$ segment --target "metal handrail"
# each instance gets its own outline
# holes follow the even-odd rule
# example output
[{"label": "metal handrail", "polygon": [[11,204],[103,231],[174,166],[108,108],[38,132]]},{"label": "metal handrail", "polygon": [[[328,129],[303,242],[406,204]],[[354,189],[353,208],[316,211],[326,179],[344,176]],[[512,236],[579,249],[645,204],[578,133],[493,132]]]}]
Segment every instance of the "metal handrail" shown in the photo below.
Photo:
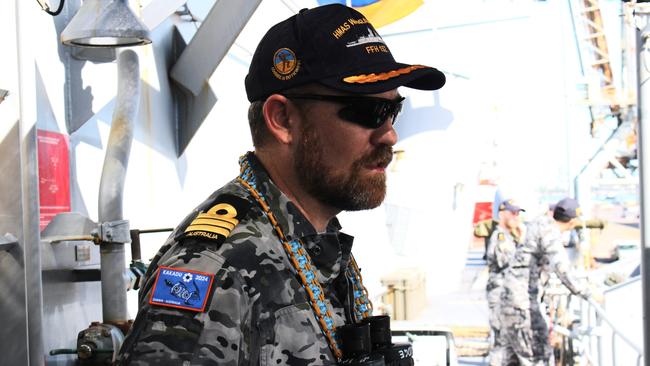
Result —
[{"label": "metal handrail", "polygon": [[[585,337],[596,337],[597,341],[596,350],[598,354],[594,357],[594,355],[589,353],[595,350],[589,346],[590,351],[584,349],[581,355],[588,358],[592,362],[597,359],[598,365],[602,365],[603,348],[600,340],[604,335],[600,332],[593,332],[605,323],[611,331],[611,350],[612,364],[617,366],[616,357],[616,336],[620,339],[637,353],[637,365],[641,365],[641,361],[643,357],[643,349],[620,329],[616,326],[603,307],[592,298],[580,298],[579,309],[579,316],[581,323],[585,325],[585,329],[576,331],[567,328],[559,324],[554,322],[553,329],[563,336],[579,340]],[[604,291],[605,293],[610,292],[639,280],[637,277],[620,284],[611,287]],[[591,326],[592,314],[595,314],[596,326]],[[562,291],[550,291],[551,294],[563,296]]]},{"label": "metal handrail", "polygon": [[604,320],[608,324],[612,331],[612,356],[615,365],[615,337],[617,336],[621,339],[633,349],[638,353],[637,361],[637,365],[640,365],[640,361],[643,355],[643,349],[628,337],[618,328],[616,326],[607,315],[604,309],[595,301],[591,298],[586,299],[586,300],[591,308],[594,310],[599,320]]},{"label": "metal handrail", "polygon": [[642,354],[643,352],[641,347],[635,343],[619,330],[613,323],[606,314],[603,308],[597,303],[593,299],[589,298],[587,301],[598,315],[599,315],[601,319],[605,321],[611,328],[614,334],[618,335],[621,339],[634,349],[637,353]]}]

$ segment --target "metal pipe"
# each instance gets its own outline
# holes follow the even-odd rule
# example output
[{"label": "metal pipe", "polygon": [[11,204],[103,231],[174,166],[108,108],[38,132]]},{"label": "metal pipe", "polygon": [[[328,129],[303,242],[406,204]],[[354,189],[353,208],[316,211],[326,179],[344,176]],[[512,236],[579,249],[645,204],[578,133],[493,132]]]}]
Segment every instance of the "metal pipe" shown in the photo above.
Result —
[{"label": "metal pipe", "polygon": [[650,160],[645,155],[650,147],[646,129],[650,121],[650,112],[647,98],[650,98],[650,26],[648,12],[638,12],[636,16],[645,21],[645,26],[643,30],[637,30],[637,83],[638,87],[637,94],[638,125],[639,133],[638,151],[640,163],[640,217],[641,239],[641,268],[643,323],[643,340],[644,362],[646,366],[650,365],[650,358],[648,354],[650,350],[650,304],[647,300],[650,295],[650,274],[648,270],[650,258],[650,219],[647,198],[648,190],[646,185],[649,184],[647,172],[650,172]]},{"label": "metal pipe", "polygon": [[[603,341],[601,337],[597,337],[596,339],[597,357],[598,361],[598,365],[604,365],[603,358]],[[602,325],[602,318],[596,316],[597,327],[601,327]],[[612,352],[611,350],[612,357],[615,357],[615,347],[613,343],[612,344]],[[612,330],[612,342],[614,342],[614,338],[616,333]],[[614,358],[612,365],[613,365],[617,364],[616,363]],[[588,311],[588,315],[589,317],[589,313]]]},{"label": "metal pipe", "polygon": [[139,235],[140,237],[140,231],[136,229],[132,229],[131,231],[130,229],[131,245],[131,257],[133,261],[140,260],[141,260],[141,253],[140,240]]},{"label": "metal pipe", "polygon": [[[613,332],[612,331],[611,340],[611,349],[612,365],[615,365],[616,363],[616,351],[615,346],[616,344],[615,339],[615,335],[617,335]],[[601,364],[603,363],[599,363],[599,365]],[[600,357],[599,358],[600,360]]]},{"label": "metal pipe", "polygon": [[[118,89],[109,138],[100,182],[99,203],[99,213],[98,218],[100,223],[117,221],[123,219],[123,195],[126,173],[133,136],[133,132],[139,106],[140,94],[140,85],[139,66],[137,54],[131,50],[127,50],[120,53],[118,59]],[[126,281],[124,277],[125,265],[125,252],[124,243],[101,242],[100,247],[101,282],[103,321],[110,323],[125,322],[128,318],[126,292]]]},{"label": "metal pipe", "polygon": [[[19,165],[3,164],[3,175],[14,175],[9,187],[18,185],[17,195],[15,199],[6,193],[1,197],[3,209],[8,204],[9,212],[3,210],[1,222],[4,229],[10,227],[17,237],[18,245],[13,251],[14,259],[10,261],[4,254],[2,260],[2,290],[5,297],[15,297],[13,301],[9,299],[3,299],[2,312],[11,311],[13,315],[3,317],[3,337],[3,348],[2,363],[35,365],[43,361],[44,347],[43,284],[39,222],[39,191],[37,141],[37,130],[38,124],[36,80],[34,68],[40,61],[34,46],[38,38],[33,36],[34,28],[29,20],[35,15],[23,1],[9,1],[3,3],[2,27],[3,48],[10,51],[3,54],[3,72],[8,78],[3,77],[2,86],[15,91],[16,100],[2,105],[2,122],[10,121],[17,124],[18,132],[17,141],[8,135],[2,139],[3,147],[7,141],[16,141],[17,145],[8,144],[19,150],[8,155],[2,154],[3,163],[9,158],[19,157]],[[22,273],[9,274],[8,270],[22,270]],[[8,25],[4,26],[6,19],[10,19]],[[15,308],[6,306],[15,303]],[[10,224],[16,218],[14,226]],[[13,70],[18,75],[11,75]]]},{"label": "metal pipe", "polygon": [[166,232],[170,232],[174,230],[173,228],[162,228],[160,229],[150,229],[144,230],[134,229],[130,230],[131,244],[131,256],[132,260],[141,260],[141,251],[140,238],[140,234],[155,233]]}]

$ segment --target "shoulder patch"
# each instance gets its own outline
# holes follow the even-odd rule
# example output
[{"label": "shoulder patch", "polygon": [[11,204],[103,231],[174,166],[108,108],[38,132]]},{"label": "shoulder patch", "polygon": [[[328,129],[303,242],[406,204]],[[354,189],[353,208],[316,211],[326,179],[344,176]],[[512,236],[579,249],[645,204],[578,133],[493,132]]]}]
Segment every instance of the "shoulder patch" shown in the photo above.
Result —
[{"label": "shoulder patch", "polygon": [[197,214],[197,215],[187,227],[184,231],[180,233],[180,238],[193,237],[197,237],[215,241],[219,244],[223,243],[230,233],[246,214],[251,207],[251,203],[245,199],[229,194],[223,194],[214,199],[212,205],[206,210]]},{"label": "shoulder patch", "polygon": [[499,232],[497,238],[499,241],[503,241],[505,240],[505,236],[504,234],[500,232],[500,234]]},{"label": "shoulder patch", "polygon": [[168,307],[184,309],[199,312],[203,312],[206,305],[208,296],[213,283],[214,275],[197,271],[167,267],[159,267],[158,272],[149,301],[150,304]]}]

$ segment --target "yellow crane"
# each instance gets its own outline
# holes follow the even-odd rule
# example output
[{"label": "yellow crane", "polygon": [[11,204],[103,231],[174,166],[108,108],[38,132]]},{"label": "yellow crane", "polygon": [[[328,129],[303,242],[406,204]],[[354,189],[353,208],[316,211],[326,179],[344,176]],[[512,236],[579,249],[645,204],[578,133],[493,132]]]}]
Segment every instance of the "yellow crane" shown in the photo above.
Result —
[{"label": "yellow crane", "polygon": [[621,95],[614,79],[604,24],[599,0],[580,0],[578,1],[570,1],[576,8],[573,17],[576,35],[580,46],[580,56],[584,73],[588,83],[588,94],[587,101],[592,116],[591,127],[592,136],[596,135],[598,126],[602,124],[607,117],[611,116],[618,120],[618,126],[623,122],[621,107],[628,103],[621,103]]}]

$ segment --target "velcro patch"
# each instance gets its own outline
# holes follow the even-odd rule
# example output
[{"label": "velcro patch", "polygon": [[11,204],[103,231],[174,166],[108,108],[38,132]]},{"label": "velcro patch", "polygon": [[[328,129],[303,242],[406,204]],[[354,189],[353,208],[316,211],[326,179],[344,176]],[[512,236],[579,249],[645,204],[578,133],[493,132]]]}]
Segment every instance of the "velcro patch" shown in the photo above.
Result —
[{"label": "velcro patch", "polygon": [[503,233],[498,233],[498,238],[496,238],[500,241],[504,241],[505,239],[505,237]]},{"label": "velcro patch", "polygon": [[181,235],[183,237],[195,237],[213,240],[219,244],[223,243],[235,227],[246,214],[251,206],[250,202],[242,198],[229,194],[225,194],[217,197],[210,208],[198,214]]},{"label": "velcro patch", "polygon": [[196,271],[166,267],[159,267],[157,277],[150,297],[149,304],[177,308],[200,312],[204,310],[207,300],[215,275]]}]

